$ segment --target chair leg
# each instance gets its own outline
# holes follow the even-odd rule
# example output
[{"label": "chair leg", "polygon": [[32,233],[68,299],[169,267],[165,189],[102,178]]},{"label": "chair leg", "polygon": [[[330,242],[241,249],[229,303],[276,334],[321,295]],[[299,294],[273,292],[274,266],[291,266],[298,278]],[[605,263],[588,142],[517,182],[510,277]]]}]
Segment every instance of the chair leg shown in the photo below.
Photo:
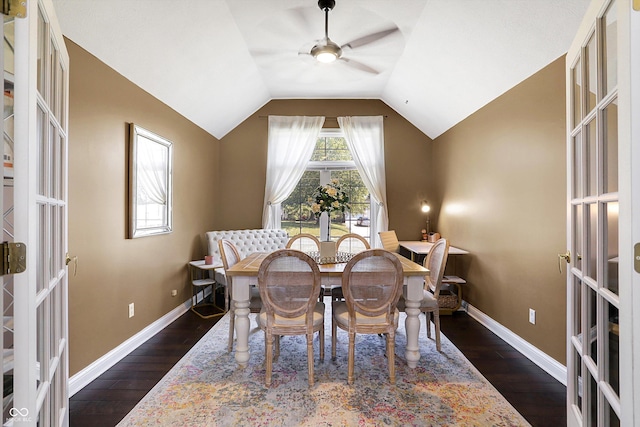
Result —
[{"label": "chair leg", "polygon": [[331,352],[332,360],[336,360],[336,338],[337,328],[336,323],[334,318],[332,316],[332,334],[331,338],[332,348]]},{"label": "chair leg", "polygon": [[279,359],[280,351],[280,337],[281,336],[277,335],[275,337],[275,359],[276,361]]},{"label": "chair leg", "polygon": [[431,312],[425,312],[426,322],[426,328],[427,338],[430,338],[431,336],[430,322],[431,316]]},{"label": "chair leg", "polygon": [[306,334],[307,340],[307,347],[308,369],[308,381],[310,387],[314,385],[314,363],[313,340],[313,332]]},{"label": "chair leg", "polygon": [[387,356],[389,368],[390,383],[394,385],[396,381],[395,372],[395,332],[387,333]]},{"label": "chair leg", "polygon": [[440,324],[439,311],[436,311],[433,313],[434,317],[435,330],[436,338],[436,343],[437,351],[441,351],[440,330]]},{"label": "chair leg", "polygon": [[235,321],[235,310],[233,301],[230,302],[229,312],[230,318],[229,331],[228,348],[228,352],[231,352],[233,348],[234,335]]},{"label": "chair leg", "polygon": [[324,359],[324,347],[325,343],[324,328],[324,319],[321,326],[321,329],[317,332],[319,332],[320,356],[320,360],[323,361]]},{"label": "chair leg", "polygon": [[349,336],[348,359],[348,384],[352,386],[354,379],[354,369],[355,347],[355,332],[349,332]]},{"label": "chair leg", "polygon": [[266,343],[265,350],[266,372],[265,377],[265,384],[268,388],[271,384],[272,369],[273,345],[273,335],[265,331],[265,339]]}]

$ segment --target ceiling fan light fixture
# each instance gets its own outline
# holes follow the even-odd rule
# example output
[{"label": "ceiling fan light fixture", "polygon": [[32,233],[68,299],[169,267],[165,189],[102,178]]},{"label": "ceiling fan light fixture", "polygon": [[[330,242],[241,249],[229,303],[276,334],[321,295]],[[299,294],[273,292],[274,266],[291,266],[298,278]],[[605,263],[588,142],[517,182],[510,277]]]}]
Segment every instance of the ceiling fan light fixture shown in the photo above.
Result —
[{"label": "ceiling fan light fixture", "polygon": [[311,50],[311,55],[318,61],[324,63],[330,63],[334,61],[339,58],[342,54],[342,49],[335,43],[331,40],[327,39],[325,43],[315,45]]}]

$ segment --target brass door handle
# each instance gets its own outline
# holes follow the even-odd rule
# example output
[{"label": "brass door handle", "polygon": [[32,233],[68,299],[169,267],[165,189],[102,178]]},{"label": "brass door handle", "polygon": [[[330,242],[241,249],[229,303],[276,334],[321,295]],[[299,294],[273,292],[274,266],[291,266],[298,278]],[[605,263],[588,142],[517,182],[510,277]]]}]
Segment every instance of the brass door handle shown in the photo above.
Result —
[{"label": "brass door handle", "polygon": [[558,265],[560,274],[562,274],[562,264],[561,259],[564,259],[568,265],[569,263],[570,265],[571,259],[570,251],[568,251],[564,254],[558,254]]},{"label": "brass door handle", "polygon": [[74,278],[77,274],[78,262],[78,257],[76,256],[71,257],[68,252],[67,254],[66,252],[65,261],[65,265],[69,266],[68,265],[73,261],[74,265],[74,272],[73,274]]}]

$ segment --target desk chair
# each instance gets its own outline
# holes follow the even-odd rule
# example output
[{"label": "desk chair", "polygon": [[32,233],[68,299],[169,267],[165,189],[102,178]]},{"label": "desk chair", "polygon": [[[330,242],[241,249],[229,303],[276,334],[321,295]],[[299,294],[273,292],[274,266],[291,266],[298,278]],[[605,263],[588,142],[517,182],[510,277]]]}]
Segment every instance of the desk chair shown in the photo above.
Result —
[{"label": "desk chair", "polygon": [[274,252],[267,256],[260,265],[258,276],[258,286],[263,305],[262,309],[258,317],[258,324],[265,334],[265,350],[266,370],[265,383],[267,387],[271,384],[273,357],[273,346],[274,336],[291,335],[306,335],[307,344],[308,376],[309,385],[314,386],[314,376],[313,334],[319,332],[320,350],[320,360],[324,360],[324,304],[318,301],[320,290],[320,271],[315,261],[305,253],[290,249],[283,249]]},{"label": "desk chair", "polygon": [[[449,248],[449,242],[445,239],[439,239],[434,245],[429,252],[423,263],[424,267],[430,270],[430,275],[425,277],[425,287],[423,291],[423,299],[421,303],[420,310],[425,313],[426,319],[426,328],[427,338],[431,338],[430,320],[432,315],[434,321],[436,337],[436,346],[438,351],[441,351],[440,332],[440,312],[438,299],[442,285],[444,272],[448,256]],[[398,306],[399,311],[405,311],[405,302],[403,297],[401,297]]]},{"label": "desk chair", "polygon": [[383,247],[384,249],[389,251],[398,253],[400,248],[399,242],[396,234],[395,230],[390,230],[388,231],[382,231],[378,233]]},{"label": "desk chair", "polygon": [[399,298],[402,292],[403,282],[403,273],[402,264],[395,254],[382,249],[370,249],[362,252],[354,256],[345,267],[342,279],[342,285],[345,301],[332,301],[332,359],[336,357],[336,341],[337,327],[348,332],[349,336],[348,357],[348,384],[352,384],[354,379],[355,339],[356,333],[367,334],[386,334],[386,352],[388,360],[390,382],[395,384],[395,334],[398,324],[399,313],[396,307]]}]

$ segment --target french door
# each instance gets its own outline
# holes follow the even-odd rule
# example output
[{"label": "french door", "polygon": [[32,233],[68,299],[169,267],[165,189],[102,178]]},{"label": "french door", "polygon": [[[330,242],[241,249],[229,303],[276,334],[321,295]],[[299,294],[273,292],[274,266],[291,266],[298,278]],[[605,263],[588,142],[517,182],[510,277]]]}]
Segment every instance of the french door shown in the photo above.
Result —
[{"label": "french door", "polygon": [[640,218],[631,216],[634,192],[640,191],[637,176],[634,183],[631,167],[634,151],[630,121],[632,109],[631,82],[640,83],[640,74],[632,72],[629,61],[631,41],[629,29],[634,12],[630,0],[593,0],[567,56],[567,165],[568,201],[567,254],[563,255],[570,267],[567,276],[567,411],[569,426],[607,426],[634,425],[634,391],[633,368],[638,359],[632,350],[638,341],[634,336],[633,311],[633,288],[640,285],[638,274],[633,272],[633,235],[640,230]]},{"label": "french door", "polygon": [[3,338],[5,361],[3,373],[3,425],[68,426],[68,382],[67,269],[65,263],[67,243],[67,178],[68,80],[69,57],[50,0],[36,0],[20,1],[10,0],[3,3],[25,8],[21,17],[4,17],[5,27],[4,41],[5,109],[4,134],[5,140],[3,210],[4,239],[26,244],[26,271],[3,278],[3,304],[5,323]]}]

